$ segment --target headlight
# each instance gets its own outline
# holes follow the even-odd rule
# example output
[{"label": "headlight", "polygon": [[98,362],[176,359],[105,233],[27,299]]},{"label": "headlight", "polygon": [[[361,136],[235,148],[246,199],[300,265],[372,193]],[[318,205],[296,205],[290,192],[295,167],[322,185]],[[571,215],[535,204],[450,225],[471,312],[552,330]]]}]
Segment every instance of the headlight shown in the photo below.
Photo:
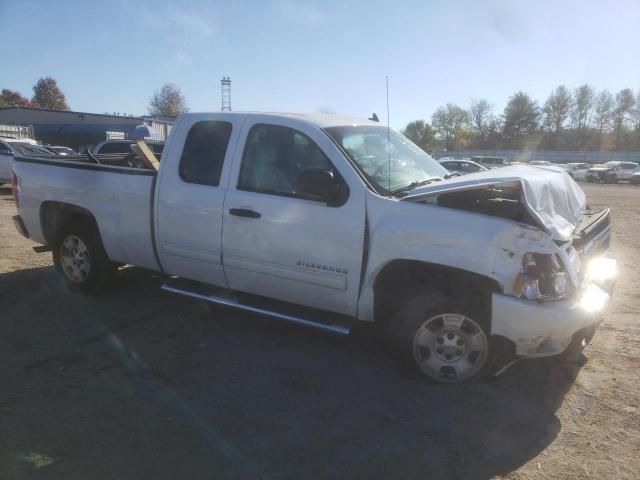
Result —
[{"label": "headlight", "polygon": [[528,253],[523,256],[521,271],[516,280],[514,288],[516,294],[521,297],[531,300],[554,300],[562,298],[568,294],[569,288],[569,283],[567,275],[555,254],[546,254]]},{"label": "headlight", "polygon": [[601,257],[590,261],[587,265],[587,274],[589,278],[595,281],[607,281],[615,278],[617,271],[616,261],[613,259],[605,257]]}]

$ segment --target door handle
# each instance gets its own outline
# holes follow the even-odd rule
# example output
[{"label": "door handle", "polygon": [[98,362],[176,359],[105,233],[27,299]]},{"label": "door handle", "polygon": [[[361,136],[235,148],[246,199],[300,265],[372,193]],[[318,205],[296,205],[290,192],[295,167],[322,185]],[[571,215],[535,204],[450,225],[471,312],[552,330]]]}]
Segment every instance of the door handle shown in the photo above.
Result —
[{"label": "door handle", "polygon": [[261,214],[252,210],[248,209],[238,208],[232,208],[229,210],[229,214],[236,216],[244,217],[248,218],[252,218],[256,219],[261,218]]}]

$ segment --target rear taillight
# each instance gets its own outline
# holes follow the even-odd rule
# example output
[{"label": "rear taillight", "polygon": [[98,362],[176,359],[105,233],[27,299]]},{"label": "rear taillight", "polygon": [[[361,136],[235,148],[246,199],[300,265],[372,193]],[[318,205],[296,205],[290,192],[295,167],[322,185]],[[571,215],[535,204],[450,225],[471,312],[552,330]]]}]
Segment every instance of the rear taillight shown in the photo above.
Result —
[{"label": "rear taillight", "polygon": [[12,194],[17,208],[18,206],[19,208],[19,196],[18,179],[16,174],[12,170],[11,175],[11,182]]}]

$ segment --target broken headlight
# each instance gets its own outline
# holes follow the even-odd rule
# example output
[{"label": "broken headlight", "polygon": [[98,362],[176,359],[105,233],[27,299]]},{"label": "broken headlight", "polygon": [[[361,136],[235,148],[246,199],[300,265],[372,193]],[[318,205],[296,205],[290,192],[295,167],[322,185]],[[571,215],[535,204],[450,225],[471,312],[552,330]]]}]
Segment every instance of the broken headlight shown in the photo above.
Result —
[{"label": "broken headlight", "polygon": [[522,298],[533,300],[555,300],[565,297],[568,293],[570,286],[569,278],[563,268],[556,255],[552,254],[546,254],[528,253],[523,256],[521,270],[516,280],[515,289],[515,293]]}]

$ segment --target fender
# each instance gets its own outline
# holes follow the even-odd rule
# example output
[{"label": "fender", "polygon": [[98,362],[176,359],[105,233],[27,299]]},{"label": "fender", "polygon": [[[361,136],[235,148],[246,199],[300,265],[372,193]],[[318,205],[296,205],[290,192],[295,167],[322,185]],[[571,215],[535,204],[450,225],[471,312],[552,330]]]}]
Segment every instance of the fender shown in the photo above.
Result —
[{"label": "fender", "polygon": [[367,219],[369,227],[368,257],[358,303],[358,318],[365,321],[374,321],[374,285],[379,274],[389,263],[398,260],[411,260],[455,269],[484,277],[505,293],[511,293],[514,281],[520,267],[523,253],[529,251],[559,253],[560,249],[545,232],[535,227],[500,218],[433,205],[398,201],[371,194],[367,196]]}]

